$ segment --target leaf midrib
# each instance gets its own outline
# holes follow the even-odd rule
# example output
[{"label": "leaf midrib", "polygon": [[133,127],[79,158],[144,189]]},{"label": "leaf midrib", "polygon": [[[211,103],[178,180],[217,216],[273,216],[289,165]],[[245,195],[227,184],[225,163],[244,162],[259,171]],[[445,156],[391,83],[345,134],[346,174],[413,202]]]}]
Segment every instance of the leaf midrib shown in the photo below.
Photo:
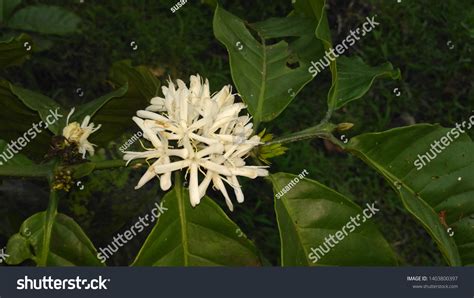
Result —
[{"label": "leaf midrib", "polygon": [[[395,185],[395,181],[401,183],[404,188],[410,193],[415,200],[419,200],[424,205],[428,208],[434,213],[436,214],[435,210],[423,199],[416,196],[416,192],[406,184],[401,182],[402,179],[398,179],[390,172],[384,168],[378,163],[361,152],[360,153],[362,154],[361,158],[366,160],[376,168],[385,178],[391,182],[391,184]],[[410,207],[406,205],[403,199],[401,192],[397,190],[399,195],[402,200],[402,202],[406,209],[410,211],[410,212],[429,232],[437,241],[439,243],[441,243],[441,239],[435,235],[434,230],[419,217],[417,215]],[[444,245],[438,247],[444,252],[443,255],[448,257],[448,254],[444,248]],[[352,149],[348,147],[347,149],[355,154],[355,155],[360,152],[355,149]],[[451,266],[451,260],[448,260],[448,262]]]},{"label": "leaf midrib", "polygon": [[266,79],[267,73],[266,64],[267,66],[267,51],[265,41],[265,39],[261,37],[261,43],[263,51],[262,56],[262,82],[259,95],[257,109],[255,117],[256,119],[255,129],[257,129],[259,124],[260,123],[262,119],[263,109],[263,104],[265,100]]},{"label": "leaf midrib", "polygon": [[180,216],[181,234],[183,250],[183,258],[184,266],[188,266],[189,264],[189,252],[188,243],[187,232],[186,217],[186,213],[184,204],[183,187],[177,183],[176,192],[177,199]]},{"label": "leaf midrib", "polygon": [[[290,220],[292,224],[296,234],[298,238],[299,243],[302,248],[304,253],[305,253],[305,260],[307,265],[310,265],[308,260],[307,257],[309,253],[308,252],[303,244],[302,245],[303,242],[300,235],[298,227],[292,220]],[[281,236],[281,258],[282,266],[285,266],[284,250],[283,239]],[[283,197],[282,199],[278,199],[281,201],[284,208],[286,212],[290,215],[289,209],[285,202]],[[282,187],[272,175],[270,175],[270,178],[273,182],[276,187],[277,184],[280,189],[282,188]],[[275,198],[275,210],[277,206],[276,201],[277,200],[279,200]],[[280,235],[283,235],[281,229],[280,231]],[[277,218],[278,216],[278,212],[276,212],[277,214]],[[278,226],[280,230],[280,225],[278,225]]]}]

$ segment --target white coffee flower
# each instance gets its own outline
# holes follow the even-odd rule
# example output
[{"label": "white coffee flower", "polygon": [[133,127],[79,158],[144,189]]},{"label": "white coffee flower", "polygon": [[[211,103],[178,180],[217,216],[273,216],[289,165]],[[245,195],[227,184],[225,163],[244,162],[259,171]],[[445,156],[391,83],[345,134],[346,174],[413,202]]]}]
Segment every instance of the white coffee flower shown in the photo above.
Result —
[{"label": "white coffee flower", "polygon": [[79,152],[83,155],[83,158],[85,158],[87,152],[93,157],[95,151],[94,148],[95,144],[93,144],[88,141],[88,137],[93,133],[100,129],[101,125],[95,126],[94,123],[89,123],[91,117],[88,115],[83,119],[82,124],[75,122],[69,123],[69,119],[76,109],[73,108],[68,115],[66,125],[63,130],[63,135],[69,142],[73,142],[77,143]]},{"label": "white coffee flower", "polygon": [[[151,99],[151,105],[144,110],[139,110],[133,119],[143,131],[143,137],[152,143],[153,148],[148,148],[143,152],[133,152],[127,151],[123,158],[129,162],[134,159],[154,160],[135,188],[139,188],[155,177],[159,177],[162,190],[168,190],[171,186],[171,172],[186,168],[189,185],[190,200],[193,207],[197,205],[205,194],[210,183],[222,193],[230,210],[234,208],[226,188],[224,181],[233,188],[238,203],[245,201],[237,176],[243,176],[251,178],[268,175],[268,171],[260,166],[246,166],[245,159],[250,151],[256,146],[260,144],[260,137],[253,134],[251,119],[249,115],[238,116],[245,107],[244,103],[234,103],[234,96],[231,92],[231,86],[226,86],[211,97],[208,80],[202,81],[199,75],[190,77],[189,89],[182,80],[177,80],[177,87],[171,80],[168,87],[161,87],[165,98],[157,97]],[[200,172],[203,178],[199,181]]]}]

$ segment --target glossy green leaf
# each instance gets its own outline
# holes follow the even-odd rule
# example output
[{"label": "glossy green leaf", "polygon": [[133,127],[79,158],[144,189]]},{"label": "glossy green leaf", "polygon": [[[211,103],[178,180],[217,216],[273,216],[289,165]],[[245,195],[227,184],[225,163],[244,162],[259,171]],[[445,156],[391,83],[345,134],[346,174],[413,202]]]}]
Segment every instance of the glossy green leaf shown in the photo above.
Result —
[{"label": "glossy green leaf", "polygon": [[399,69],[394,69],[390,62],[378,66],[372,67],[364,63],[361,58],[355,56],[351,57],[340,56],[337,60],[337,72],[336,81],[330,91],[328,102],[329,107],[337,109],[340,108],[350,102],[360,98],[368,92],[376,78],[388,77],[395,80],[400,78],[400,73]]},{"label": "glossy green leaf", "polygon": [[208,197],[204,197],[201,202],[196,208],[192,208],[189,199],[188,190],[178,186],[163,197],[163,207],[168,209],[161,214],[155,226],[142,247],[133,265],[138,266],[259,266],[260,262],[255,247],[240,231],[239,227],[231,221],[219,206]]},{"label": "glossy green leaf", "polygon": [[[300,34],[285,24],[281,20],[275,19],[253,25],[254,29],[260,34],[261,39],[257,41],[246,26],[245,22],[218,6],[215,11],[213,25],[215,36],[228,50],[232,77],[235,85],[244,102],[248,105],[248,109],[257,125],[263,121],[270,121],[279,115],[293,99],[300,90],[312,79],[312,75],[308,72],[308,62],[298,58],[295,52],[291,52],[287,42],[283,40],[276,43],[270,44],[264,37],[283,36],[287,35],[291,36]],[[290,18],[289,22],[299,29],[312,22],[299,21],[295,18]],[[301,34],[303,35],[309,30],[306,28]],[[301,44],[295,48],[303,48]]]},{"label": "glossy green leaf", "polygon": [[[48,266],[100,266],[104,265],[97,259],[97,252],[90,240],[76,222],[71,218],[62,214],[57,214],[55,218],[52,230],[50,247],[49,247],[47,263]],[[19,233],[11,237],[7,245],[7,251],[10,256],[7,259],[8,264],[16,265],[28,259],[37,262],[41,253],[41,249],[43,238],[44,229],[45,211],[34,215],[27,219],[22,225]]]},{"label": "glossy green leaf", "polygon": [[[14,65],[18,65],[22,64],[25,60],[29,58],[33,46],[31,38],[27,34],[22,34],[16,38],[12,38],[5,41],[0,41],[0,69],[8,67]],[[30,51],[27,50],[30,49]]]},{"label": "glossy green leaf", "polygon": [[0,176],[21,177],[46,177],[51,171],[51,166],[48,164],[43,164],[39,165],[35,164],[29,159],[20,152],[15,153],[16,149],[10,143],[10,149],[6,141],[0,139]]},{"label": "glossy green leaf", "polygon": [[19,234],[14,234],[10,239],[7,247],[6,252],[8,256],[7,259],[7,263],[16,265],[21,263],[29,259],[34,259],[34,258],[29,247],[29,243],[26,238]]},{"label": "glossy green leaf", "polygon": [[4,81],[0,81],[0,103],[2,106],[7,108],[0,109],[0,139],[5,140],[8,144],[12,141],[17,141],[19,137],[27,138],[31,141],[22,149],[21,153],[31,158],[40,159],[45,155],[49,147],[51,135],[51,133],[47,130],[38,126],[41,120],[38,113],[28,108],[17,96],[12,93],[9,82]]},{"label": "glossy green leaf", "polygon": [[86,103],[76,108],[69,121],[74,121],[81,122],[88,115],[92,117],[108,102],[113,99],[121,97],[126,93],[128,88],[127,84],[118,89],[111,92],[92,101]]},{"label": "glossy green leaf", "polygon": [[7,21],[13,11],[21,2],[21,0],[0,0],[0,23],[5,22]]},{"label": "glossy green leaf", "polygon": [[56,102],[52,99],[46,96],[36,92],[16,86],[10,85],[12,93],[16,95],[27,107],[39,113],[43,123],[40,128],[46,128],[56,135],[60,133],[61,123],[66,117],[66,111]]},{"label": "glossy green leaf", "polygon": [[[0,165],[9,164],[7,165],[19,166],[23,166],[32,165],[33,163],[32,161],[22,154],[13,152],[14,151],[10,149],[16,149],[13,147],[14,148],[9,148],[8,143],[3,140],[0,139]],[[5,160],[1,157],[9,157],[10,153],[14,153],[12,154],[12,158],[9,158],[8,161]],[[9,151],[6,155],[5,152],[8,150]]]},{"label": "glossy green leaf", "polygon": [[118,89],[114,92],[117,92],[112,99],[106,101],[97,112],[93,119],[94,123],[103,125],[101,129],[91,137],[93,143],[105,145],[111,140],[117,138],[118,133],[122,133],[131,128],[136,128],[136,124],[132,121],[132,117],[136,115],[136,110],[144,109],[150,104],[150,100],[158,94],[160,83],[158,79],[144,66],[132,67],[129,61],[121,61],[114,64],[111,70],[110,79]]},{"label": "glossy green leaf", "polygon": [[[371,220],[363,220],[363,209],[347,198],[333,190],[315,181],[285,173],[278,173],[270,176],[275,194],[275,208],[281,240],[281,260],[283,266],[306,266],[329,265],[354,266],[388,266],[397,264],[396,257],[387,242]],[[325,245],[325,238],[330,239],[330,235],[337,236],[338,244],[331,240]],[[314,255],[315,250],[318,256]]]},{"label": "glossy green leaf", "polygon": [[41,5],[36,5],[34,6],[28,6],[17,11],[8,21],[8,27],[15,29],[47,34],[65,35],[66,34],[77,32],[79,24],[81,20],[76,14],[57,6]]},{"label": "glossy green leaf", "polygon": [[[327,16],[326,5],[326,0],[296,0],[294,4],[295,8],[295,12],[315,18],[317,21],[317,27],[314,34],[324,45],[324,49],[326,53],[333,48],[331,33]],[[329,69],[331,73],[332,82],[328,97],[328,99],[331,103],[331,95],[337,84],[338,78],[338,65],[335,59],[329,59]],[[325,52],[320,57],[314,57],[312,62],[316,63],[325,56]],[[320,72],[319,71],[315,73],[314,65],[312,65],[308,70],[317,76]],[[332,110],[333,108],[330,104],[329,108]]]},{"label": "glossy green leaf", "polygon": [[96,166],[97,165],[93,162],[86,162],[72,167],[73,171],[72,176],[73,179],[79,179],[83,177],[87,176],[93,172]]},{"label": "glossy green leaf", "polygon": [[[393,79],[399,79],[400,73],[398,69],[395,70],[391,64],[387,63],[374,67],[367,65],[358,57],[350,57],[340,56],[336,59],[331,59],[329,67],[332,75],[332,84],[328,96],[328,105],[330,110],[338,109],[351,101],[361,98],[369,90],[375,79],[385,77],[389,77]],[[295,11],[301,14],[311,15],[315,16],[318,21],[318,25],[316,29],[315,35],[324,45],[326,52],[333,48],[331,34],[327,18],[326,5],[326,1],[295,0]],[[320,57],[315,57],[314,62],[318,61]]]},{"label": "glossy green leaf", "polygon": [[[310,61],[313,59],[321,57],[324,53],[323,45],[314,35],[314,29],[316,26],[316,20],[313,18],[302,16],[294,16],[292,15],[284,18],[271,18],[265,21],[251,24],[251,27],[257,31],[260,36],[266,40],[278,38],[294,38],[288,43],[289,55],[289,62],[295,63],[301,60],[305,65],[309,65]],[[294,61],[291,61],[292,57]]]},{"label": "glossy green leaf", "polygon": [[[461,134],[454,129],[443,128],[437,125],[422,124],[413,126],[398,128],[380,133],[370,133],[352,138],[346,149],[360,158],[384,176],[401,198],[403,204],[410,214],[421,223],[437,244],[448,263],[453,266],[474,264],[474,202],[473,198],[474,188],[474,146],[471,139],[465,134]],[[442,142],[443,150],[434,142]],[[447,227],[441,218],[444,213]],[[432,150],[431,144],[437,148]]]},{"label": "glossy green leaf", "polygon": [[[313,33],[317,39],[321,41],[323,45],[325,50],[331,49],[332,45],[332,40],[331,33],[327,16],[326,7],[326,0],[297,0],[294,2],[295,12],[298,15],[303,15],[316,20],[317,25]],[[330,69],[333,75],[333,79],[336,72],[336,65],[335,61],[331,61],[330,65]],[[321,57],[313,57],[314,62]]]},{"label": "glossy green leaf", "polygon": [[14,177],[18,177],[22,178],[27,177],[39,177],[46,178],[52,171],[52,167],[47,164],[36,165],[38,164],[19,165],[9,164],[11,162],[4,163],[2,158],[3,165],[0,164],[0,176]]}]

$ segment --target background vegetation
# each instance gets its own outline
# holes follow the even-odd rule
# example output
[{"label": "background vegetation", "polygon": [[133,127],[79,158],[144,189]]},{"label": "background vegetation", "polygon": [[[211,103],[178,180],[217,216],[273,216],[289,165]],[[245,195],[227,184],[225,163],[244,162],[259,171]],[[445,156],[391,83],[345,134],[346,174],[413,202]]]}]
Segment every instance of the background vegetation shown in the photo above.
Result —
[{"label": "background vegetation", "polygon": [[[346,37],[349,31],[363,23],[366,17],[376,15],[380,25],[374,32],[360,40],[350,51],[362,56],[367,63],[374,65],[389,61],[403,73],[400,81],[379,80],[359,104],[349,106],[336,113],[334,122],[352,122],[356,126],[346,134],[347,139],[362,132],[378,131],[414,123],[430,122],[450,126],[467,118],[474,108],[472,53],[474,33],[474,8],[455,0],[443,1],[337,1],[330,1],[328,14],[335,44]],[[52,43],[48,49],[37,53],[21,67],[10,68],[0,74],[16,84],[37,91],[71,107],[95,98],[113,89],[107,80],[109,67],[116,61],[130,59],[134,65],[146,64],[163,83],[169,78],[187,80],[189,75],[197,73],[208,78],[214,91],[231,82],[227,51],[215,38],[212,29],[212,9],[204,3],[189,1],[174,14],[169,10],[177,1],[128,0],[102,1],[30,1],[21,4],[54,4],[74,12],[81,18],[80,31],[72,35],[47,37]],[[444,265],[444,261],[430,237],[403,209],[399,199],[380,176],[359,160],[320,140],[292,143],[287,154],[272,161],[272,172],[284,171],[296,174],[307,168],[310,177],[318,180],[360,203],[378,201],[381,211],[375,218],[383,234],[401,258],[402,264],[423,265]],[[75,188],[59,209],[75,219],[98,248],[106,246],[116,234],[135,222],[137,217],[148,212],[152,204],[161,194],[157,186],[148,185],[138,192],[132,189],[142,173],[129,170],[96,172],[83,182],[84,189]],[[271,186],[260,179],[245,184],[246,202],[238,206],[230,216],[260,248],[272,264],[277,264],[279,257],[279,238],[274,215]],[[0,186],[0,248],[30,214],[44,210],[47,204],[47,185],[33,181],[3,180]],[[327,90],[330,84],[330,74],[326,71],[324,79],[311,82],[287,109],[266,129],[276,135],[283,135],[318,123],[325,111]],[[226,9],[248,21],[259,21],[272,16],[283,16],[290,10],[291,2],[287,0],[266,0],[262,1],[220,1]],[[116,254],[109,264],[124,265],[136,254],[147,233],[144,232]],[[118,147],[136,131],[129,131],[99,152],[97,158],[120,157]],[[221,198],[220,194],[212,194],[212,198]],[[139,47],[134,51],[132,41]],[[401,92],[398,97],[395,88]]]}]

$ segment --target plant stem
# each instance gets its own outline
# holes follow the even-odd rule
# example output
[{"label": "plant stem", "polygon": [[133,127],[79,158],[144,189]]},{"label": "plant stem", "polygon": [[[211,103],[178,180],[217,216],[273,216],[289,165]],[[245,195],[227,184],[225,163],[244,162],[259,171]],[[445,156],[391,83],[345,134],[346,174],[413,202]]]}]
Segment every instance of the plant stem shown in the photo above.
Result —
[{"label": "plant stem", "polygon": [[[51,236],[55,218],[57,214],[58,200],[58,196],[56,191],[51,188],[48,206],[44,219],[44,230],[42,244],[40,252],[39,262],[36,264],[41,267],[46,266],[50,249]],[[52,180],[49,184],[51,185]]]},{"label": "plant stem", "polygon": [[334,108],[329,108],[324,118],[321,120],[320,125],[328,123],[331,117],[332,117],[333,109]]},{"label": "plant stem", "polygon": [[95,168],[93,169],[103,169],[114,168],[125,167],[126,163],[126,161],[122,160],[104,160],[106,161],[102,161],[95,163]]},{"label": "plant stem", "polygon": [[185,202],[183,194],[184,189],[182,175],[181,171],[176,171],[175,176],[175,181],[174,185],[175,189],[177,202],[179,213],[179,217],[181,228],[181,232],[182,244],[184,256],[184,266],[189,266],[189,256],[188,237],[186,219],[186,209],[185,204],[190,202]]},{"label": "plant stem", "polygon": [[0,176],[21,177],[42,177],[46,178],[52,169],[48,166],[44,165],[5,165],[0,167]]},{"label": "plant stem", "polygon": [[[124,160],[104,160],[106,161],[102,161],[95,163],[95,167],[94,170],[98,170],[112,168],[116,168],[125,167],[126,165],[126,161]],[[129,166],[131,166],[139,164],[144,162],[144,159],[138,159],[140,160],[135,160],[129,163]]]},{"label": "plant stem", "polygon": [[316,126],[308,128],[299,132],[291,134],[287,136],[281,137],[266,143],[263,145],[281,144],[293,142],[313,138],[318,137],[332,140],[333,138],[332,133],[337,126],[337,125],[330,123],[321,123]]}]

